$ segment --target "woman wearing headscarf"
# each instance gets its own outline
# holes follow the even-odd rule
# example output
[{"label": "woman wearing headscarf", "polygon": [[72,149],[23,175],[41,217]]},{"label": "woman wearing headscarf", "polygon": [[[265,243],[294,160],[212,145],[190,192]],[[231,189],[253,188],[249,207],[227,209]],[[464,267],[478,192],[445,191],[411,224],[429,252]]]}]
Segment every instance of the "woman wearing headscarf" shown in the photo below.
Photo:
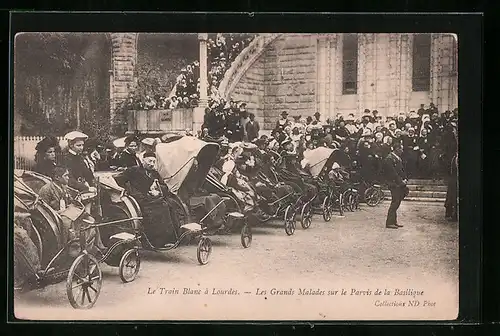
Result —
[{"label": "woman wearing headscarf", "polygon": [[36,145],[35,150],[36,148],[35,161],[35,166],[34,170],[41,174],[53,178],[54,169],[57,165],[56,158],[56,153],[60,151],[59,143],[57,138],[51,136],[47,136]]}]

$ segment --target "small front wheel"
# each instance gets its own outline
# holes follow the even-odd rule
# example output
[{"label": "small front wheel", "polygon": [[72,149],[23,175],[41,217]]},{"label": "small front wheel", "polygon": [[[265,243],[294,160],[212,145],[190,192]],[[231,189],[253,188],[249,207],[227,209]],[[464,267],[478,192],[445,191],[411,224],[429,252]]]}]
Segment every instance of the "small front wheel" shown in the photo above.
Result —
[{"label": "small front wheel", "polygon": [[119,266],[119,275],[121,280],[125,283],[132,282],[136,277],[139,272],[141,263],[140,258],[139,251],[136,249],[128,249],[123,255],[120,261]]},{"label": "small front wheel", "polygon": [[292,206],[290,205],[286,208],[284,217],[285,225],[285,230],[286,234],[290,236],[294,234],[295,230],[295,212],[291,210]]},{"label": "small front wheel", "polygon": [[330,199],[330,196],[326,196],[322,204],[322,208],[323,218],[325,222],[329,222],[331,220],[332,216],[332,211]]},{"label": "small front wheel", "polygon": [[310,227],[312,220],[312,207],[310,203],[306,203],[302,208],[301,213],[301,225],[303,229],[307,229]]},{"label": "small front wheel", "polygon": [[241,234],[241,243],[244,248],[246,248],[250,247],[252,242],[253,236],[252,231],[249,225],[247,224],[246,224],[242,227]]},{"label": "small front wheel", "polygon": [[197,251],[197,256],[198,262],[202,265],[206,265],[212,252],[212,244],[211,240],[207,237],[201,237],[198,244]]},{"label": "small front wheel", "polygon": [[75,260],[71,266],[68,274],[66,286],[67,294],[71,306],[76,309],[89,309],[93,307],[100,293],[102,282],[102,273],[97,261],[94,257],[88,254],[80,254]]}]

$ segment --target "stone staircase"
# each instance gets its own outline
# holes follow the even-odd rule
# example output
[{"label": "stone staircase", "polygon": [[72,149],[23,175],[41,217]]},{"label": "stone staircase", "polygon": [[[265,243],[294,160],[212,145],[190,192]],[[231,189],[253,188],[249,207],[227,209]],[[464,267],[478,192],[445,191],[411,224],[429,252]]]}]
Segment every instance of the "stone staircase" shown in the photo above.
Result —
[{"label": "stone staircase", "polygon": [[[408,195],[405,199],[405,201],[430,202],[437,202],[444,203],[446,198],[446,192],[447,188],[444,180],[440,180],[434,181],[433,180],[415,179],[410,179],[407,185],[410,191]],[[390,200],[391,198],[389,190],[384,190],[385,195],[386,199]]]}]

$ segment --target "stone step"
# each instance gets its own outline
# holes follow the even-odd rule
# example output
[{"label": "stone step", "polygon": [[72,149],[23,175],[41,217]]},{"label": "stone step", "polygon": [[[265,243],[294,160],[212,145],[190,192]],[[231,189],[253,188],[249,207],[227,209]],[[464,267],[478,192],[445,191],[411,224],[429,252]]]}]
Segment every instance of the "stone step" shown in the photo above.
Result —
[{"label": "stone step", "polygon": [[[415,202],[426,202],[439,203],[443,203],[445,202],[445,198],[435,198],[417,197],[411,197],[409,196],[405,198],[404,201]],[[386,201],[390,201],[390,197],[386,197],[385,199]]]},{"label": "stone step", "polygon": [[[408,196],[406,197],[426,198],[446,198],[446,191],[420,191],[410,190]],[[391,195],[389,190],[384,190],[384,193],[386,197],[390,197],[390,195]]]},{"label": "stone step", "polygon": [[444,180],[438,180],[434,181],[429,179],[409,179],[407,184],[410,185],[436,185],[445,186],[446,184]]},{"label": "stone step", "polygon": [[407,185],[410,191],[421,191],[440,192],[446,192],[447,188],[447,186],[443,185]]}]

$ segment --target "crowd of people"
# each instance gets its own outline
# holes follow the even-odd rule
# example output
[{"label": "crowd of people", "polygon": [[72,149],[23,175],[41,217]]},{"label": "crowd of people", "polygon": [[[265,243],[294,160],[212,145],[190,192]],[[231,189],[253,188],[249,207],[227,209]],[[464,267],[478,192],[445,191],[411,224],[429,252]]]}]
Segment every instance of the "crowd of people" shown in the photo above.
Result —
[{"label": "crowd of people", "polygon": [[[262,162],[275,162],[277,156],[287,153],[285,161],[292,156],[294,165],[299,170],[308,168],[304,153],[322,146],[339,149],[349,157],[347,172],[356,171],[359,179],[367,183],[384,182],[383,165],[384,159],[397,148],[401,150],[401,159],[407,178],[448,178],[453,175],[456,181],[457,164],[457,127],[458,109],[440,114],[432,103],[427,109],[422,105],[418,111],[391,117],[382,118],[377,111],[365,110],[361,119],[357,121],[353,114],[323,121],[319,112],[306,118],[295,116],[291,119],[286,111],[282,113],[270,136],[260,135],[259,125],[252,113],[248,114],[244,103],[229,102],[223,116],[232,116],[214,128],[207,119],[203,129],[199,136],[202,140],[220,143],[222,148],[219,160],[222,180],[224,173],[224,163],[230,159],[235,162],[233,166],[241,166],[241,174],[245,175],[255,167],[261,165],[257,156],[244,154],[235,143],[249,144],[269,154],[269,159],[260,160]],[[70,132],[68,144],[62,163],[56,161],[59,144],[56,138],[48,137],[41,141],[37,146],[35,171],[53,178],[57,167],[62,165],[70,171],[69,185],[79,190],[95,190],[93,175],[96,170],[123,169],[133,167],[153,167],[144,159],[153,157],[157,143],[165,142],[167,138],[144,138],[140,140],[135,134],[126,138],[121,145],[117,143],[104,145],[76,132],[77,136]],[[248,205],[256,205],[251,194],[253,189],[245,188],[250,194],[242,193],[242,199],[247,201]],[[295,175],[283,167],[280,171],[288,177]],[[447,208],[454,209],[453,196],[447,204]],[[207,117],[213,117],[211,111],[207,109]],[[456,216],[451,209],[447,216]]]},{"label": "crowd of people", "polygon": [[[176,108],[190,108],[198,106],[200,95],[200,65],[198,61],[193,61],[181,69],[180,73],[176,79],[172,97],[166,91],[164,95],[159,95],[151,96],[147,95],[143,97],[137,96],[130,96],[127,102],[127,108],[131,110],[175,109]],[[254,38],[256,34],[226,34],[218,33],[207,41],[208,61],[208,89],[209,103],[212,107],[223,104],[220,96],[218,92],[218,88],[225,74],[235,59],[241,52]]]},{"label": "crowd of people", "polygon": [[[399,143],[404,147],[403,158],[406,172],[410,178],[430,178],[436,180],[446,175],[449,162],[456,153],[457,141],[456,137],[458,109],[440,114],[432,102],[427,109],[423,104],[417,112],[402,113],[396,116],[382,117],[377,110],[365,110],[361,118],[357,119],[352,113],[345,117],[339,114],[333,119],[322,120],[320,113],[304,118],[295,115],[291,120],[288,113],[284,111],[271,134],[270,147],[277,147],[288,138],[292,141],[300,158],[304,150],[324,146],[341,149],[350,155],[359,166],[366,180],[376,180],[380,165],[380,159],[385,158],[395,144]],[[231,101],[221,110],[207,110],[202,135],[204,139],[225,137],[230,141],[255,141],[259,136],[260,127],[253,114],[246,112],[245,103],[238,104]]]}]

